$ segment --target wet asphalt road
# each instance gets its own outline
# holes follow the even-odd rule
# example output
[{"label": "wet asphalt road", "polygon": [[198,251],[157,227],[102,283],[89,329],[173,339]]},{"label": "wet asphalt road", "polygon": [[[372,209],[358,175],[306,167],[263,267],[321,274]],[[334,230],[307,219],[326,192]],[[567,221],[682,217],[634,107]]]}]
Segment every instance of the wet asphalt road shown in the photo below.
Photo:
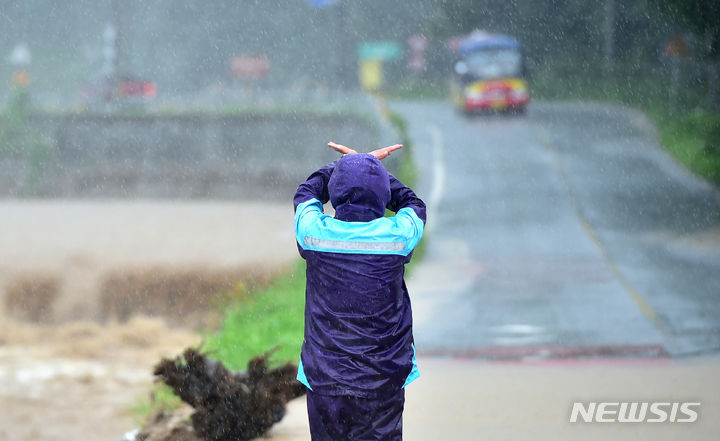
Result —
[{"label": "wet asphalt road", "polygon": [[626,108],[594,104],[534,103],[525,117],[487,116],[468,118],[456,113],[448,102],[394,102],[389,106],[407,119],[421,178],[417,190],[429,205],[426,256],[408,281],[414,310],[416,342],[419,352],[494,358],[521,358],[619,356],[680,356],[720,351],[720,191],[692,175],[660,149],[654,129],[640,113]]}]

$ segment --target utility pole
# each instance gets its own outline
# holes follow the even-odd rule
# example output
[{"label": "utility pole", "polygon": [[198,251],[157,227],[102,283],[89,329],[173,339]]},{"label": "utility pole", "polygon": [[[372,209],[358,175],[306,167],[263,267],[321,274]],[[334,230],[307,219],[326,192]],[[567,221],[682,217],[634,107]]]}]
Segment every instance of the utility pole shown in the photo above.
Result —
[{"label": "utility pole", "polygon": [[102,74],[106,80],[114,80],[116,69],[116,31],[113,25],[108,25],[103,34],[103,40],[104,44],[103,49],[103,59]]},{"label": "utility pole", "polygon": [[606,79],[612,78],[614,70],[614,39],[615,17],[615,0],[605,0],[604,11],[603,34],[604,39],[603,46],[603,73]]},{"label": "utility pole", "polygon": [[338,29],[337,36],[337,80],[339,89],[343,90],[346,86],[347,74],[347,39],[348,31],[347,27],[348,23],[347,16],[347,1],[340,0],[335,6],[337,15],[336,20],[336,25]]},{"label": "utility pole", "polygon": [[122,20],[121,0],[112,0],[112,11],[114,34],[113,45],[114,43],[114,51],[113,66],[114,80],[117,80],[120,72],[122,57],[122,46],[123,32],[124,30]]},{"label": "utility pole", "polygon": [[331,50],[330,56],[334,58],[335,77],[334,81],[338,90],[341,90],[349,84],[347,80],[348,72],[347,66],[348,54],[348,26],[349,0],[308,0],[309,5],[314,8],[335,8],[329,14],[330,21],[334,21],[334,26],[336,36],[334,46]]},{"label": "utility pole", "polygon": [[715,111],[720,110],[720,103],[718,103],[720,75],[720,60],[714,59],[711,54],[713,37],[712,32],[712,28],[708,27],[705,32],[704,39],[707,62],[707,83],[708,87],[706,99],[708,108]]}]

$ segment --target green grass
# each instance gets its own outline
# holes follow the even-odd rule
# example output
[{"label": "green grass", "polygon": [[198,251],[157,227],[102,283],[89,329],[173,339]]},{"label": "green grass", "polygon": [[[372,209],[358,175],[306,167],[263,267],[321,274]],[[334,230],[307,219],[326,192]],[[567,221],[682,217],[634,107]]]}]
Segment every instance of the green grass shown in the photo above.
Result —
[{"label": "green grass", "polygon": [[677,159],[695,173],[715,183],[720,185],[720,115],[699,110],[680,116],[670,116],[664,112],[647,112],[658,125],[662,143]]},{"label": "green grass", "polygon": [[228,368],[236,370],[244,369],[250,359],[259,354],[264,353],[278,346],[278,350],[273,355],[271,359],[285,361],[296,361],[299,355],[303,337],[305,289],[305,261],[300,261],[293,268],[290,273],[277,278],[269,287],[252,294],[245,299],[239,301],[228,309],[219,331],[207,336],[203,349],[210,352],[212,357],[223,361]]}]

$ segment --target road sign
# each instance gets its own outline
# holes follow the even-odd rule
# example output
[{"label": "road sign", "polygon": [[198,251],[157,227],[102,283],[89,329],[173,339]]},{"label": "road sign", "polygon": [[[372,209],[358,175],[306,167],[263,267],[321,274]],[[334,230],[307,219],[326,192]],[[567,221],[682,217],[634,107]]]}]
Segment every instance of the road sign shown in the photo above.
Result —
[{"label": "road sign", "polygon": [[365,91],[376,92],[381,88],[383,81],[383,77],[382,62],[379,60],[361,60],[360,67],[359,76],[361,86]]},{"label": "road sign", "polygon": [[419,34],[415,34],[410,36],[407,41],[412,51],[417,52],[423,52],[427,49],[428,43],[428,39],[423,35]]},{"label": "road sign", "polygon": [[232,74],[235,78],[248,79],[258,79],[266,77],[269,72],[269,61],[266,55],[262,54],[241,54],[233,57],[230,61],[230,69]]},{"label": "road sign", "polygon": [[665,48],[664,53],[665,56],[672,58],[688,57],[690,55],[690,51],[688,46],[683,35],[679,34],[675,34],[672,38],[668,43]]},{"label": "road sign", "polygon": [[401,55],[401,47],[396,41],[379,41],[377,42],[365,42],[360,44],[358,52],[359,58],[362,60],[389,60],[399,58]]},{"label": "road sign", "polygon": [[411,53],[408,62],[408,69],[417,73],[424,71],[427,66],[425,55],[425,52],[428,46],[428,39],[424,35],[416,34],[409,37],[407,41]]}]

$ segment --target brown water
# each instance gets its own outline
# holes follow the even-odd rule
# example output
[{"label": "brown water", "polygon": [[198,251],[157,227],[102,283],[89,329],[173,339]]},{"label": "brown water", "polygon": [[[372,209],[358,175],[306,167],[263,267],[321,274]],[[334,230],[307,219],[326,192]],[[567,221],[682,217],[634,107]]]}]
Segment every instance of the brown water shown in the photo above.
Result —
[{"label": "brown water", "polygon": [[130,407],[148,394],[152,380],[151,369],[161,356],[174,356],[187,346],[201,342],[197,329],[215,326],[220,315],[212,300],[219,289],[233,288],[234,293],[243,293],[243,285],[260,283],[288,266],[297,254],[292,230],[292,206],[287,204],[157,201],[5,201],[0,201],[0,335],[0,429],[0,440],[118,440],[124,432],[136,426],[130,416]]},{"label": "brown water", "polygon": [[[182,288],[208,295],[239,280],[262,279],[288,264],[296,254],[292,223],[292,208],[290,204],[154,201],[123,202],[113,201],[0,201],[0,269],[0,310],[21,318],[58,322],[76,319],[98,320],[116,314],[128,316],[134,311],[131,303],[124,311],[107,311],[122,301],[123,291],[134,290],[146,295],[165,296],[155,303],[161,315],[166,312],[184,312],[163,310],[171,295],[162,289],[172,290],[172,297],[186,296]],[[128,300],[147,314],[153,312],[153,299],[135,297]],[[198,308],[197,302],[186,307]]]}]

